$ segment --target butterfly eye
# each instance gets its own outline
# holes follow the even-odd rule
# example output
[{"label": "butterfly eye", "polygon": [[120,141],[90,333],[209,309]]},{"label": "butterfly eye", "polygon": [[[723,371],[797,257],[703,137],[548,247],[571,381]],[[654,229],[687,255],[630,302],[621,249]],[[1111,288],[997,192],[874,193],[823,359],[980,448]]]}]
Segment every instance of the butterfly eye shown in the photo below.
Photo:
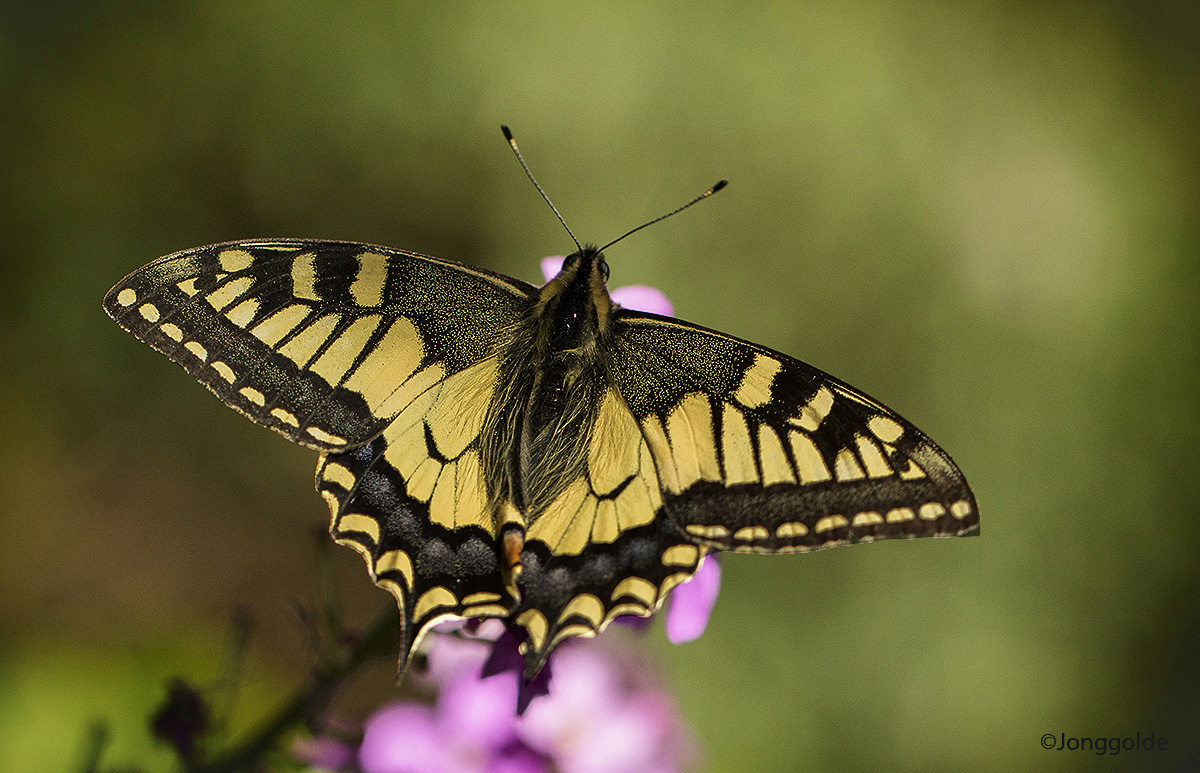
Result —
[{"label": "butterfly eye", "polygon": [[602,258],[599,262],[599,269],[605,281],[609,280],[610,273],[610,269],[606,261],[605,262]]}]

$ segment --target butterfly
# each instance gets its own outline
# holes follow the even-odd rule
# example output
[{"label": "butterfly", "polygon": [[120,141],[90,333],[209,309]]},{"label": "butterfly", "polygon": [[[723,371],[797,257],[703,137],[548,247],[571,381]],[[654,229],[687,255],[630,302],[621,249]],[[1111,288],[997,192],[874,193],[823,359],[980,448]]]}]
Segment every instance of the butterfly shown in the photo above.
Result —
[{"label": "butterfly", "polygon": [[362,554],[374,583],[392,593],[401,611],[400,662],[402,669],[429,627],[446,619],[498,617],[523,630],[527,677],[537,673],[554,647],[569,636],[593,636],[619,615],[651,616],[672,588],[691,577],[707,552],[794,553],[889,538],[944,537],[979,533],[976,499],[952,459],[919,429],[875,399],[786,354],[681,320],[617,307],[606,290],[609,268],[602,249],[584,245],[565,259],[561,272],[542,287],[469,265],[398,249],[343,241],[270,239],[227,242],[170,254],[130,274],[107,293],[103,308],[121,327],[171,359],[244,416],[320,453],[315,484],[331,510],[331,536]]}]

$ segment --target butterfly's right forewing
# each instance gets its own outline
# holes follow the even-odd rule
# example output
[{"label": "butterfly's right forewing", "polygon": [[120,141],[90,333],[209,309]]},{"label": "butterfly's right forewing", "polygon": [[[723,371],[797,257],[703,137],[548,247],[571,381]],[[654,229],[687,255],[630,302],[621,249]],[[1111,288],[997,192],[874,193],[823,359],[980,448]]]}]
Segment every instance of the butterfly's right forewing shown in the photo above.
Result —
[{"label": "butterfly's right forewing", "polygon": [[977,534],[980,522],[973,494],[952,459],[915,426],[874,399],[811,366],[780,353],[677,320],[623,311],[614,326],[616,345],[614,376],[649,444],[662,485],[665,515],[696,543],[710,548],[762,553],[798,552],[880,539]]}]

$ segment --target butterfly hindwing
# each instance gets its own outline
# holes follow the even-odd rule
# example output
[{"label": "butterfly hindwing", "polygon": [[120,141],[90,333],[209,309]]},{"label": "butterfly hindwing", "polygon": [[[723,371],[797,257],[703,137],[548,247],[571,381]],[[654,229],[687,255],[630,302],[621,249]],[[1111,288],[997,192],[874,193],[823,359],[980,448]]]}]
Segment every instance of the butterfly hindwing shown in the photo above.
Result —
[{"label": "butterfly hindwing", "polygon": [[680,321],[647,314],[622,312],[614,326],[618,348],[614,375],[647,439],[661,480],[666,515],[703,547],[750,552],[797,552],[887,538],[963,535],[979,530],[974,497],[951,459],[917,428],[881,404],[828,375],[786,355]]},{"label": "butterfly hindwing", "polygon": [[663,515],[661,488],[649,445],[615,384],[600,384],[585,438],[587,457],[584,469],[529,527],[522,556],[522,598],[514,619],[528,632],[527,673],[535,673],[555,644],[570,636],[592,636],[620,615],[648,616],[659,607],[669,590],[693,574],[704,551]]},{"label": "butterfly hindwing", "polygon": [[438,362],[447,376],[487,356],[496,338],[511,326],[533,288],[518,281],[448,261],[382,247],[354,243],[304,240],[261,240],[228,243],[181,252],[160,259],[127,276],[106,295],[104,308],[120,325],[185,368],[232,408],[304,445],[326,451],[354,446],[378,434],[413,396],[408,377]]},{"label": "butterfly hindwing", "polygon": [[490,507],[479,443],[489,402],[498,380],[494,356],[447,377],[438,378],[440,365],[434,364],[435,374],[425,378],[425,387],[377,438],[352,450],[325,455],[318,468],[317,485],[333,512],[331,532],[335,539],[360,551],[376,584],[392,592],[402,612],[400,663],[404,663],[428,626],[445,617],[500,617],[508,615],[516,601],[502,578],[494,510]]}]

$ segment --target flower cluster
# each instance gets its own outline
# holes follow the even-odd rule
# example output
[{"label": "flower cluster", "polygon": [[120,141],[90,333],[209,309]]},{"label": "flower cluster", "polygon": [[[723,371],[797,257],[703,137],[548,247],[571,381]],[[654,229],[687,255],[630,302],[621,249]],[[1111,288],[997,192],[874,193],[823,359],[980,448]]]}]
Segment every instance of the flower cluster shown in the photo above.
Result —
[{"label": "flower cluster", "polygon": [[382,708],[367,721],[357,761],[363,773],[415,773],[419,771],[468,771],[516,773],[589,773],[681,770],[694,756],[693,746],[668,694],[652,682],[647,671],[632,663],[628,653],[594,642],[571,642],[555,653],[553,684],[547,695],[536,698],[522,716],[515,712],[521,677],[515,669],[484,677],[483,671],[488,652],[486,643],[437,633],[429,654],[429,676],[438,692],[435,705],[401,701]]},{"label": "flower cluster", "polygon": [[[384,705],[367,720],[359,749],[326,737],[306,739],[294,748],[296,756],[319,770],[358,770],[364,773],[436,773],[456,771],[487,773],[665,773],[687,769],[696,758],[695,746],[668,693],[655,680],[635,652],[619,639],[571,640],[560,645],[543,671],[550,683],[527,685],[522,677],[517,641],[498,620],[489,620],[474,628],[449,628],[431,633],[423,684],[437,694],[433,705],[411,699]],[[709,556],[694,577],[673,590],[664,618],[668,637],[677,644],[702,634],[719,585],[719,564]]]}]

